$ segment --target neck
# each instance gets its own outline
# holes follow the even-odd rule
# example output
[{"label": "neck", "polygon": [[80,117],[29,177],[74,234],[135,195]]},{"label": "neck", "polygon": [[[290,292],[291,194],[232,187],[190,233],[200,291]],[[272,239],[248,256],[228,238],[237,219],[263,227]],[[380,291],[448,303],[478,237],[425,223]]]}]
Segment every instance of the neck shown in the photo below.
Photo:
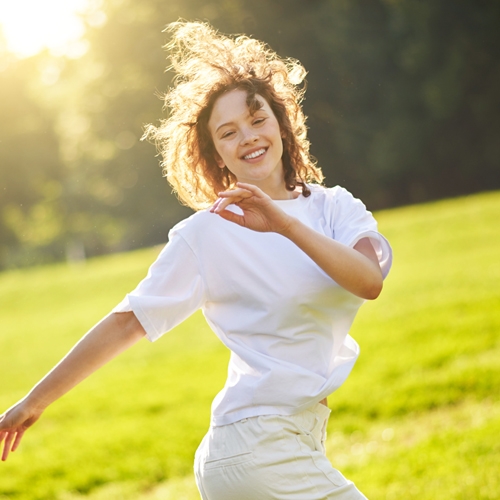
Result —
[{"label": "neck", "polygon": [[300,192],[296,190],[292,191],[289,191],[285,189],[285,191],[279,195],[273,196],[270,195],[273,200],[289,200],[297,198],[300,194]]},{"label": "neck", "polygon": [[[301,192],[296,190],[292,191],[287,190],[285,181],[283,173],[277,179],[277,176],[268,178],[262,181],[249,181],[258,187],[273,200],[288,200],[297,198]],[[241,181],[244,182],[249,182],[247,181]]]}]

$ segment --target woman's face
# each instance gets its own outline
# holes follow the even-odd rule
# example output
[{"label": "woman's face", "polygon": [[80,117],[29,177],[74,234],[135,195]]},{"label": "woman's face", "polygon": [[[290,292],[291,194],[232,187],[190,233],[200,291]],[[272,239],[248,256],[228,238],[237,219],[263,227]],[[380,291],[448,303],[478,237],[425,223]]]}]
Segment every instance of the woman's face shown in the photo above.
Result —
[{"label": "woman's face", "polygon": [[216,159],[218,166],[222,168],[227,167],[236,177],[238,181],[256,185],[269,194],[285,188],[282,158],[283,150],[282,138],[279,124],[272,110],[266,100],[258,94],[256,98],[263,106],[252,115],[246,102],[247,94],[244,90],[235,89],[224,94],[216,100],[208,124],[217,154]]}]

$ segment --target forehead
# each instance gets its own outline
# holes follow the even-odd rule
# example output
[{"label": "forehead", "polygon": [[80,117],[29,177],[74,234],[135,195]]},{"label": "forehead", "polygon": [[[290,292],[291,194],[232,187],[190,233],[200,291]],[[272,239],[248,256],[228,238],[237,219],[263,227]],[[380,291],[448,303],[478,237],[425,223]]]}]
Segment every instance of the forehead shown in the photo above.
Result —
[{"label": "forehead", "polygon": [[[222,95],[215,101],[209,121],[209,127],[214,130],[222,124],[235,122],[248,117],[250,113],[246,100],[247,100],[247,92],[239,89],[234,89]],[[258,94],[254,97],[262,104],[261,110],[262,110],[272,113],[270,106],[264,98]]]}]

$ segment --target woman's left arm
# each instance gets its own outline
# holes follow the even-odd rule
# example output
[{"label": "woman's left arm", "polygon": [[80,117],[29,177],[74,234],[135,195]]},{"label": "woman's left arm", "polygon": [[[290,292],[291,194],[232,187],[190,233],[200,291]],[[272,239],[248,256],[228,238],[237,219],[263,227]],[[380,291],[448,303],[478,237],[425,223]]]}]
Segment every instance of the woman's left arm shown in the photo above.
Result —
[{"label": "woman's left arm", "polygon": [[300,248],[322,269],[335,281],[341,286],[352,293],[364,299],[372,300],[377,298],[382,290],[383,282],[382,274],[376,253],[368,238],[364,238],[357,242],[352,249],[318,232],[292,217],[289,225],[285,231],[280,233],[292,241]]},{"label": "woman's left arm", "polygon": [[[382,274],[375,251],[368,238],[364,238],[357,242],[353,248],[348,247],[314,230],[292,216],[288,215],[275,204],[271,198],[258,188],[250,184],[237,183],[237,189],[219,193],[220,198],[212,207],[211,211],[230,221],[253,230],[263,232],[275,232],[288,238],[302,250],[322,269],[336,282],[345,289],[362,298],[372,300],[378,297],[382,289],[383,283]],[[233,203],[237,205],[244,211],[243,215],[239,215],[225,209],[228,205]]]}]

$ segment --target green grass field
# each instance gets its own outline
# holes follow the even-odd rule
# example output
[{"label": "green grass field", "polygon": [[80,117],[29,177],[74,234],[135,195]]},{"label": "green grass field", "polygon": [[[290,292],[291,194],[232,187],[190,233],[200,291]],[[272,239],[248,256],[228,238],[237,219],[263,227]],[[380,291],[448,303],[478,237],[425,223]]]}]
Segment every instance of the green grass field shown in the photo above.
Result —
[{"label": "green grass field", "polygon": [[[500,499],[500,241],[500,193],[497,192],[377,213],[380,229],[391,241],[395,255],[394,266],[380,298],[363,306],[351,332],[361,346],[361,358],[345,385],[328,399],[333,412],[329,423],[328,454],[333,463],[372,500]],[[153,345],[144,340],[49,408],[41,420],[27,434],[19,450],[0,466],[0,500],[110,500],[199,499],[192,475],[193,454],[208,425],[211,400],[224,384],[228,353],[205,324],[201,314],[197,314]],[[0,407],[8,408],[66,353],[75,341],[107,312],[142,278],[159,249],[152,249],[94,259],[81,266],[60,265],[0,273]]]}]

